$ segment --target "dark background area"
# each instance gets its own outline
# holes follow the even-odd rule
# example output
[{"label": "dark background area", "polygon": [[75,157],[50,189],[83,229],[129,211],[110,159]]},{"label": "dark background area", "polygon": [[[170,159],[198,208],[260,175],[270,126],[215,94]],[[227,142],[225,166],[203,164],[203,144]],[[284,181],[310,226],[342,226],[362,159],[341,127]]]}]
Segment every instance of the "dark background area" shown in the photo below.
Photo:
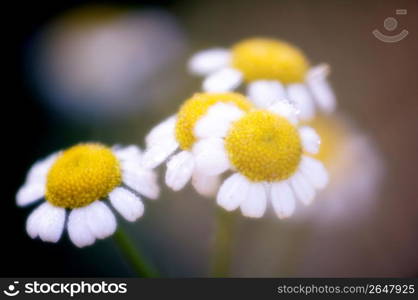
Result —
[{"label": "dark background area", "polygon": [[[110,249],[103,257],[105,261],[99,262],[89,262],[87,257],[93,257],[108,247],[99,247],[88,249],[83,254],[66,239],[57,244],[49,244],[30,239],[24,231],[26,218],[32,208],[22,209],[17,209],[14,199],[17,190],[22,183],[29,166],[35,161],[46,154],[77,142],[60,137],[57,128],[77,131],[79,127],[70,125],[56,116],[47,113],[34,90],[25,77],[24,73],[27,67],[25,59],[25,54],[26,47],[36,32],[50,22],[57,16],[73,8],[90,3],[109,4],[113,2],[101,2],[75,1],[62,1],[16,2],[12,4],[7,4],[8,8],[4,10],[7,49],[11,46],[9,55],[12,59],[3,58],[8,68],[6,78],[3,117],[5,137],[3,137],[3,150],[6,151],[4,161],[7,172],[5,188],[2,194],[5,200],[2,204],[2,230],[4,238],[1,249],[2,257],[0,269],[0,275],[10,277],[53,276],[63,276],[67,277],[76,276],[128,276],[133,274],[128,267],[120,264],[119,252],[110,243]],[[118,5],[134,6],[138,8],[163,8],[175,13],[175,7],[180,1],[118,1]],[[112,269],[112,260],[117,261],[118,267]]]},{"label": "dark background area", "polygon": [[[349,113],[364,131],[374,136],[389,164],[389,174],[377,214],[383,225],[377,221],[372,226],[372,233],[366,237],[378,235],[381,239],[372,246],[375,251],[390,251],[390,255],[379,256],[388,265],[368,268],[367,262],[374,252],[363,250],[368,256],[354,255],[346,261],[347,266],[354,259],[359,267],[351,269],[343,264],[318,274],[325,276],[418,276],[418,192],[417,188],[418,144],[418,68],[417,1],[411,1],[369,1],[277,1],[277,7],[285,7],[277,16],[272,8],[276,5],[275,1],[218,1],[122,1],[137,7],[156,7],[164,9],[178,17],[178,21],[184,28],[193,48],[201,49],[213,45],[227,45],[246,36],[260,33],[281,35],[307,49],[315,61],[328,60],[335,69],[334,85],[339,96],[341,109]],[[11,51],[3,56],[3,63],[7,66],[4,75],[2,109],[4,165],[1,208],[1,225],[2,231],[0,276],[9,277],[133,276],[132,272],[123,262],[118,251],[109,238],[81,251],[64,238],[56,245],[30,239],[24,231],[26,219],[32,208],[20,209],[15,204],[15,193],[23,181],[28,168],[37,158],[91,136],[91,132],[83,132],[84,126],[73,124],[47,111],[24,76],[26,71],[25,54],[27,44],[36,32],[58,15],[86,1],[31,2],[9,3],[3,11],[6,49]],[[381,26],[383,19],[397,7],[408,8],[408,18],[402,23],[411,33],[403,45],[384,45],[372,38],[370,32],[373,28]],[[165,268],[174,276],[202,276],[202,271],[175,265]],[[144,249],[158,265],[165,261],[158,261],[158,250],[153,249],[161,244],[157,240],[150,240],[144,232],[140,233],[150,242]],[[341,238],[350,247],[357,244],[355,231]],[[295,28],[287,31],[281,29],[281,20],[294,22]],[[313,276],[314,262],[300,275]],[[60,130],[81,132],[69,137],[60,135]],[[183,86],[184,96],[197,88]],[[323,243],[339,244],[324,238]],[[151,126],[140,129],[145,133]],[[306,18],[311,21],[300,25]],[[108,142],[118,142],[109,137]],[[359,247],[353,253],[362,252]],[[181,257],[180,262],[189,258]],[[170,107],[179,105],[173,102]]]}]

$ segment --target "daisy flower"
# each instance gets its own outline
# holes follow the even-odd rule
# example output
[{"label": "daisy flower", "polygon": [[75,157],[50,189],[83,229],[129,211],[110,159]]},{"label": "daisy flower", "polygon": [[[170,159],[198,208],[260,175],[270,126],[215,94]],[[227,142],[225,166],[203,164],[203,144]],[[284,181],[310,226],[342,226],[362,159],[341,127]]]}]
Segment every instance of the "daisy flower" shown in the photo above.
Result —
[{"label": "daisy flower", "polygon": [[206,77],[203,83],[203,91],[216,92],[230,91],[237,88],[244,80],[247,84],[247,95],[259,108],[266,108],[275,102],[284,99],[289,99],[300,112],[300,119],[309,120],[314,116],[317,108],[326,113],[332,112],[336,106],[334,94],[327,80],[329,69],[328,65],[322,64],[314,67],[310,67],[307,59],[303,53],[296,47],[280,40],[261,38],[254,38],[244,40],[234,45],[231,49],[215,48],[202,51],[193,56],[189,63],[189,70],[193,73]]},{"label": "daisy flower", "polygon": [[[307,154],[318,153],[320,141],[319,137],[312,128],[305,126],[299,126],[296,112],[292,105],[284,102],[278,102],[266,109],[255,109],[238,116],[227,107],[223,107],[218,111],[224,115],[230,115],[229,123],[225,122],[219,127],[217,115],[210,115],[203,117],[197,122],[195,131],[198,135],[210,131],[205,138],[200,139],[193,147],[193,151],[196,158],[196,167],[198,171],[212,176],[219,175],[228,170],[235,172],[222,183],[217,195],[217,203],[228,211],[232,211],[240,207],[242,214],[248,217],[258,218],[264,215],[269,200],[278,217],[283,218],[291,216],[295,210],[296,198],[306,205],[311,203],[315,195],[315,190],[323,188],[328,180],[327,172],[321,163]],[[218,130],[211,130],[214,126]]]},{"label": "daisy flower", "polygon": [[321,116],[308,123],[321,135],[321,149],[314,157],[323,162],[329,173],[331,180],[318,199],[320,203],[309,210],[305,210],[302,216],[306,218],[311,218],[322,224],[341,222],[345,223],[355,215],[357,225],[366,220],[374,207],[379,193],[383,176],[386,170],[384,161],[372,138],[359,131],[347,116],[336,114],[329,116]]},{"label": "daisy flower", "polygon": [[144,207],[140,194],[152,199],[158,198],[159,188],[156,182],[156,176],[152,171],[141,166],[142,156],[139,149],[135,146],[109,148],[99,143],[83,143],[53,154],[35,163],[28,173],[24,184],[17,193],[16,199],[18,206],[25,206],[43,198],[46,199],[27,218],[26,229],[30,237],[34,238],[38,237],[45,242],[58,242],[66,226],[71,240],[76,246],[81,247],[93,244],[96,239],[103,239],[113,234],[117,226],[115,216],[104,200],[109,200],[114,209],[120,213],[125,219],[132,222],[141,217],[144,211]]},{"label": "daisy flower", "polygon": [[[194,95],[189,99],[184,102],[177,114],[167,119],[152,129],[146,138],[146,145],[147,149],[144,155],[144,164],[150,168],[154,168],[169,158],[177,149],[182,150],[170,158],[167,163],[167,169],[165,179],[166,184],[172,189],[177,191],[183,188],[191,178],[194,187],[201,195],[210,195],[217,190],[219,182],[218,176],[208,176],[202,173],[196,171],[193,154],[191,150],[197,139],[195,132],[195,123],[205,116],[218,115],[218,123],[212,128],[208,130],[208,133],[213,131],[219,126],[228,121],[231,116],[234,117],[234,112],[239,115],[246,111],[249,111],[252,106],[251,102],[242,95],[235,93],[199,93]],[[229,107],[232,113],[226,115],[218,114],[216,111],[223,107]]]}]

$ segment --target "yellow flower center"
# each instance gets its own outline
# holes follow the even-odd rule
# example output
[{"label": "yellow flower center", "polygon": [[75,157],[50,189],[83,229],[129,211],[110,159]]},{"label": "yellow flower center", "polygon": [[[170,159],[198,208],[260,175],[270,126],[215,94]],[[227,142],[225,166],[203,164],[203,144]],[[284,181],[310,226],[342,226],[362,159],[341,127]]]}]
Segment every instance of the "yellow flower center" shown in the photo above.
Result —
[{"label": "yellow flower center", "polygon": [[260,80],[278,80],[284,83],[288,83],[303,82],[309,65],[307,60],[303,53],[297,48],[287,43],[272,39],[256,38],[242,41],[232,48],[232,65],[243,73],[244,77],[247,81]]},{"label": "yellow flower center", "polygon": [[239,108],[245,111],[249,111],[252,105],[247,98],[240,94],[236,93],[197,93],[187,100],[185,102],[181,107],[178,113],[175,131],[176,138],[182,150],[190,150],[195,141],[193,130],[196,123],[207,111],[212,105],[220,102],[227,103],[231,103],[235,105]]},{"label": "yellow flower center", "polygon": [[233,124],[225,140],[225,146],[230,160],[233,166],[242,174],[252,181],[279,181],[289,178],[296,170],[299,164],[302,153],[302,147],[300,137],[297,128],[293,125],[285,118],[277,115],[265,110],[257,110],[250,112]]},{"label": "yellow flower center", "polygon": [[66,208],[74,208],[86,206],[94,201],[105,197],[117,186],[121,184],[121,169],[118,160],[111,150],[103,145],[94,143],[78,144],[70,148],[63,152],[57,159],[49,171],[47,176],[46,193],[46,199],[53,205]]}]

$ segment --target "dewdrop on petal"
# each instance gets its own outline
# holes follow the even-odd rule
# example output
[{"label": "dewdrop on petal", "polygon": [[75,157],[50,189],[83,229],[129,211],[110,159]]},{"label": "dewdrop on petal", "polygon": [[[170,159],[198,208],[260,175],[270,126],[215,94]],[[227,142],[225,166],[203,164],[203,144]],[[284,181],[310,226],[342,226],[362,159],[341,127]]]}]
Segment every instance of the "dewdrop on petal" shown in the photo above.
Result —
[{"label": "dewdrop on petal", "polygon": [[[193,146],[198,139],[215,134],[225,129],[232,119],[241,116],[252,108],[251,102],[245,96],[235,93],[199,93],[186,100],[179,110],[177,114],[169,118],[153,128],[146,138],[146,144],[147,148],[144,155],[144,163],[147,167],[154,168],[166,160],[179,148],[181,151],[173,155],[167,162],[167,170],[165,178],[166,184],[172,189],[177,191],[183,188],[191,178],[193,185],[198,192],[203,195],[210,195],[214,193],[218,186],[219,180],[218,176],[213,176],[200,172],[195,169],[195,161],[192,150]],[[196,128],[195,124],[205,116],[210,116],[212,115],[218,116],[218,122],[209,128]]]},{"label": "dewdrop on petal", "polygon": [[[28,217],[26,227],[28,234],[33,238],[37,237],[46,242],[58,242],[66,226],[70,239],[76,246],[81,247],[93,244],[96,239],[103,239],[113,234],[117,227],[116,219],[107,202],[127,220],[132,222],[143,216],[144,206],[140,195],[153,199],[157,198],[159,194],[159,188],[156,181],[156,176],[152,170],[141,167],[142,155],[139,149],[135,146],[121,147],[117,146],[110,148],[98,143],[81,143],[66,150],[55,153],[46,158],[35,163],[28,173],[25,183],[17,193],[16,199],[19,206],[26,206],[44,198],[46,199]],[[68,210],[68,222],[65,221]]]},{"label": "dewdrop on petal", "polygon": [[300,111],[300,119],[308,120],[313,118],[317,109],[326,113],[334,112],[336,104],[335,96],[327,80],[329,68],[326,64],[310,67],[307,59],[301,50],[290,44],[279,40],[267,38],[251,38],[239,42],[228,49],[219,48],[209,49],[198,53],[192,57],[189,63],[189,70],[194,73],[205,77],[203,84],[203,90],[213,92],[221,92],[235,90],[244,80],[247,84],[247,95],[259,108],[266,108],[278,101],[289,99]]},{"label": "dewdrop on petal", "polygon": [[[236,116],[223,130],[201,139],[193,147],[197,170],[206,174],[219,175],[228,170],[232,170],[233,174],[222,183],[217,195],[217,203],[228,211],[232,211],[240,207],[242,214],[248,217],[258,218],[264,215],[269,200],[272,204],[274,210],[279,218],[289,217],[294,213],[297,198],[305,205],[310,204],[314,199],[316,191],[325,187],[328,181],[328,174],[321,162],[309,156],[318,152],[320,141],[319,137],[312,128],[305,126],[299,126],[294,108],[286,102],[278,102],[266,109],[254,109],[241,116]],[[216,115],[207,115],[197,122],[196,128],[203,126],[208,128],[218,122]]]}]

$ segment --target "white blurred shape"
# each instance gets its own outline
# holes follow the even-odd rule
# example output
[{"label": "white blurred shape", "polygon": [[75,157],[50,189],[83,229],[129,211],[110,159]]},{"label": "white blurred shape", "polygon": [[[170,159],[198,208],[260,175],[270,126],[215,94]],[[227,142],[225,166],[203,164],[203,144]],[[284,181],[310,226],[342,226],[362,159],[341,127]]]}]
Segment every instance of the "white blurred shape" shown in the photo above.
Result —
[{"label": "white blurred shape", "polygon": [[[354,222],[359,223],[367,221],[379,205],[378,197],[383,177],[385,173],[385,163],[379,150],[374,143],[371,137],[367,136],[354,127],[352,123],[344,117],[337,115],[332,118],[328,117],[319,130],[313,125],[321,136],[324,144],[328,144],[329,152],[326,157],[325,166],[329,174],[329,182],[325,189],[320,191],[316,199],[312,205],[304,210],[298,210],[299,220],[310,220],[325,228],[329,228],[330,224],[348,226]],[[326,131],[334,131],[334,137],[328,140],[330,136]]]},{"label": "white blurred shape", "polygon": [[78,9],[64,15],[41,32],[30,49],[34,68],[30,74],[53,109],[68,117],[93,121],[98,118],[115,117],[137,111],[144,104],[163,92],[168,87],[174,88],[175,84],[168,84],[163,80],[174,80],[177,76],[170,77],[165,74],[185,51],[185,42],[183,34],[173,16],[161,11],[134,11],[122,10],[114,7],[91,6]]}]

